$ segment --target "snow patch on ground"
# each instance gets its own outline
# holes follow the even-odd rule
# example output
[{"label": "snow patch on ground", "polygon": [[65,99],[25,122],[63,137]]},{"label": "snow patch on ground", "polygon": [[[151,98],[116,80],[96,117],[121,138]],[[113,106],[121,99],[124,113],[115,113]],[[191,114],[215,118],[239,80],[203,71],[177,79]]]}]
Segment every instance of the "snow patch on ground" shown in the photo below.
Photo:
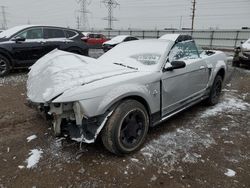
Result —
[{"label": "snow patch on ground", "polygon": [[227,95],[222,101],[213,107],[209,108],[210,109],[205,110],[201,116],[203,118],[212,117],[210,116],[215,116],[223,112],[223,113],[226,112],[226,113],[231,112],[235,112],[239,111],[246,110],[250,107],[250,104],[240,99],[230,95]]},{"label": "snow patch on ground", "polygon": [[230,169],[227,169],[227,172],[225,173],[224,174],[229,177],[232,177],[236,175],[236,172]]},{"label": "snow patch on ground", "polygon": [[29,142],[37,138],[37,136],[36,135],[32,135],[26,138],[27,140],[27,142]]},{"label": "snow patch on ground", "polygon": [[17,74],[9,75],[4,77],[0,77],[0,87],[4,85],[10,85],[15,86],[21,83],[25,83],[27,79],[27,75],[24,73],[22,74]]},{"label": "snow patch on ground", "polygon": [[41,157],[41,155],[43,152],[42,150],[34,149],[30,151],[29,155],[30,155],[28,159],[26,160],[27,164],[27,166],[25,167],[29,168],[33,168],[37,166],[37,164],[39,161]]},{"label": "snow patch on ground", "polygon": [[157,139],[150,141],[142,150],[141,148],[141,153],[146,161],[146,163],[162,163],[164,167],[171,171],[171,169],[174,170],[173,165],[180,163],[177,161],[181,160],[184,162],[188,162],[193,163],[197,162],[202,156],[191,151],[193,147],[200,148],[200,150],[207,148],[212,144],[216,144],[213,138],[206,135],[194,132],[194,130],[181,128],[183,129],[173,132],[169,132],[161,136]]}]

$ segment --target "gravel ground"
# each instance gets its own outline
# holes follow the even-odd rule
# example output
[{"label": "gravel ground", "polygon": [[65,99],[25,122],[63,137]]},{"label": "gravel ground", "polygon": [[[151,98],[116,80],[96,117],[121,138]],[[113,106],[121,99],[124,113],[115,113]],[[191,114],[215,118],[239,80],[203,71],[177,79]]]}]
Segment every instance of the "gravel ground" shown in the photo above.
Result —
[{"label": "gravel ground", "polygon": [[[176,116],[149,131],[146,142],[140,151],[124,157],[116,157],[105,150],[100,141],[90,145],[84,145],[80,148],[79,144],[68,140],[55,138],[49,125],[40,114],[25,105],[26,99],[25,82],[27,78],[26,72],[13,73],[5,78],[0,78],[0,187],[47,187],[152,187],[169,187],[173,188],[190,187],[198,188],[203,187],[224,187],[237,188],[250,187],[250,100],[250,70],[242,68],[231,69],[231,79],[224,88],[220,103],[212,108],[199,104]],[[91,51],[91,55],[97,57],[100,51]]]}]

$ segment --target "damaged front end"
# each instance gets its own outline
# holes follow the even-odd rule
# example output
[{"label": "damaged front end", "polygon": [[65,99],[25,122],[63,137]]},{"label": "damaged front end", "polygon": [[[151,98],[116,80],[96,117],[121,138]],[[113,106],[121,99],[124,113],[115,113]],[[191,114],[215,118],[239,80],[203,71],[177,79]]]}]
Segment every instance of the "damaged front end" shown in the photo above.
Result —
[{"label": "damaged front end", "polygon": [[59,103],[41,104],[39,108],[44,112],[48,120],[52,121],[53,129],[56,136],[69,136],[73,140],[79,142],[90,143],[94,143],[97,137],[101,131],[109,117],[112,113],[112,111],[107,111],[105,114],[94,117],[87,117],[84,113],[84,111],[79,102],[73,102],[69,103]]}]

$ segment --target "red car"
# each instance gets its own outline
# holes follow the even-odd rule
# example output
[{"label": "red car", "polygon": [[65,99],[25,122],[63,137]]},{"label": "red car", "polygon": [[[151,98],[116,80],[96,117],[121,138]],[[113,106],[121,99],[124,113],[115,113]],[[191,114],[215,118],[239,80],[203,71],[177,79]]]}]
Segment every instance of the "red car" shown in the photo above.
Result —
[{"label": "red car", "polygon": [[108,39],[102,34],[92,33],[88,33],[85,35],[86,36],[81,39],[89,45],[89,47],[94,48],[101,48],[103,43],[107,41]]}]

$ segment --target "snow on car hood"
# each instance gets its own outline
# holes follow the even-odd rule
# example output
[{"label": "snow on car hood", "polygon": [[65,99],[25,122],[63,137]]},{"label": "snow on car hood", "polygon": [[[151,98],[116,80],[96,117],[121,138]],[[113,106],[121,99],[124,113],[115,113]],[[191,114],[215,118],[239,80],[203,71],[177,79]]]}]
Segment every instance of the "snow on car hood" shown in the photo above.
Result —
[{"label": "snow on car hood", "polygon": [[242,48],[248,50],[250,50],[250,39],[247,40],[247,41],[242,44]]},{"label": "snow on car hood", "polygon": [[32,66],[28,76],[27,87],[27,95],[29,99],[33,102],[40,103],[48,102],[50,101],[67,90],[102,79],[109,78],[115,76],[135,72],[138,70],[135,70],[113,64],[101,64],[98,60],[91,58],[74,54],[67,52],[61,51],[56,49],[51,52],[40,59]]}]

